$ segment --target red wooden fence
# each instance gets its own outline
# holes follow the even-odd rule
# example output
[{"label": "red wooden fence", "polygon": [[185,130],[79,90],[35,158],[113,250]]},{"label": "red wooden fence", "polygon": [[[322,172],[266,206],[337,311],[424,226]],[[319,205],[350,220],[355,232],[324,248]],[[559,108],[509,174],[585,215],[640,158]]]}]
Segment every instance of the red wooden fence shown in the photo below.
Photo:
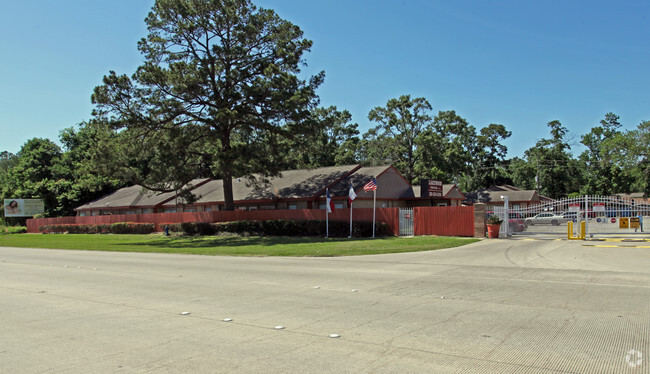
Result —
[{"label": "red wooden fence", "polygon": [[474,237],[474,207],[414,207],[414,235],[462,236]]},{"label": "red wooden fence", "polygon": [[[302,220],[325,220],[325,210],[255,210],[253,211],[224,211],[202,212],[162,213],[120,215],[87,216],[81,217],[77,216],[69,217],[45,218],[27,220],[27,229],[29,233],[38,233],[39,226],[58,224],[108,224],[120,222],[149,223],[155,223],[157,230],[161,231],[160,224],[190,222],[223,222],[243,220],[270,220],[279,219]],[[376,221],[387,223],[394,235],[399,235],[399,225],[398,208],[377,208],[376,213]],[[372,222],[373,213],[371,208],[354,208],[353,213],[353,221],[359,221]],[[329,219],[333,221],[349,221],[350,213],[349,209],[338,209],[329,215]]]},{"label": "red wooden fence", "polygon": [[[27,228],[29,233],[38,233],[39,226],[57,224],[108,224],[120,222],[149,223],[155,223],[157,230],[161,231],[160,224],[190,222],[222,222],[242,220],[268,220],[281,219],[304,220],[325,220],[325,210],[257,210],[253,211],[226,211],[202,212],[163,213],[95,216],[27,219]],[[414,212],[414,235],[463,236],[474,237],[474,207],[415,207]],[[386,222],[395,236],[399,235],[399,208],[377,208],[376,213],[376,222]],[[354,208],[353,213],[353,221],[359,221],[372,222],[373,212],[371,208]],[[329,215],[329,219],[333,221],[349,221],[350,209],[338,209]]]}]

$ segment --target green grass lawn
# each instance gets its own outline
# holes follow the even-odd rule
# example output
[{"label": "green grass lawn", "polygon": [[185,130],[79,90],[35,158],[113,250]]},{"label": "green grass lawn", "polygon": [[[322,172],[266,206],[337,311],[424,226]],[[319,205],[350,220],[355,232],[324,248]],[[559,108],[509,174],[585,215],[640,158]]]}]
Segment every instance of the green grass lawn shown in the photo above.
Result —
[{"label": "green grass lawn", "polygon": [[94,235],[72,234],[16,234],[0,236],[0,247],[24,247],[57,249],[163,253],[174,253],[206,255],[255,256],[313,256],[317,257],[377,254],[424,251],[455,247],[473,243],[479,240],[471,238],[439,237],[419,237],[403,238],[393,237],[372,239],[358,238],[351,239],[343,238],[287,237],[241,237],[231,236],[190,237],[153,235]]}]

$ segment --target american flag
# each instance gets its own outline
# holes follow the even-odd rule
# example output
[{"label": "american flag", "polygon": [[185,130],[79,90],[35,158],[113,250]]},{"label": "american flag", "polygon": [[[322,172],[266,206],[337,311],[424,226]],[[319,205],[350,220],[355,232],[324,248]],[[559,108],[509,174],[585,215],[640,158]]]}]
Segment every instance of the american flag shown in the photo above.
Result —
[{"label": "american flag", "polygon": [[377,183],[374,177],[368,183],[363,186],[364,191],[373,191],[377,190]]}]

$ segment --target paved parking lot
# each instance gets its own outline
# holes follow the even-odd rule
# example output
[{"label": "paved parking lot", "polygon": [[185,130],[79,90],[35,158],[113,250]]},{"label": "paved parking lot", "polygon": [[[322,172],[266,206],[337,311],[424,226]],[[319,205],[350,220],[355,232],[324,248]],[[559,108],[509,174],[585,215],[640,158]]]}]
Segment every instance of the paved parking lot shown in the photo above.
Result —
[{"label": "paved parking lot", "polygon": [[469,246],[441,251],[358,257],[322,258],[245,258],[0,248],[0,336],[0,372],[15,373],[142,372],[257,373],[649,373],[650,352],[650,249],[638,243],[616,243],[614,247],[586,246],[593,243],[546,240],[486,240]]}]

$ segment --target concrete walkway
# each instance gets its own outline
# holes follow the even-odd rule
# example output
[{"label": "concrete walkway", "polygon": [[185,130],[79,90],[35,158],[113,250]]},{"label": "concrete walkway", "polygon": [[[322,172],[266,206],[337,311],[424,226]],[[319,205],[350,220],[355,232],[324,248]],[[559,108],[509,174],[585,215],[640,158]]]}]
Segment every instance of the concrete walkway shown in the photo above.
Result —
[{"label": "concrete walkway", "polygon": [[650,352],[650,249],[620,244],[616,247],[593,247],[584,242],[529,240],[485,240],[469,246],[439,251],[374,256],[327,258],[245,258],[0,248],[0,372],[15,373],[482,373],[649,373]]}]

